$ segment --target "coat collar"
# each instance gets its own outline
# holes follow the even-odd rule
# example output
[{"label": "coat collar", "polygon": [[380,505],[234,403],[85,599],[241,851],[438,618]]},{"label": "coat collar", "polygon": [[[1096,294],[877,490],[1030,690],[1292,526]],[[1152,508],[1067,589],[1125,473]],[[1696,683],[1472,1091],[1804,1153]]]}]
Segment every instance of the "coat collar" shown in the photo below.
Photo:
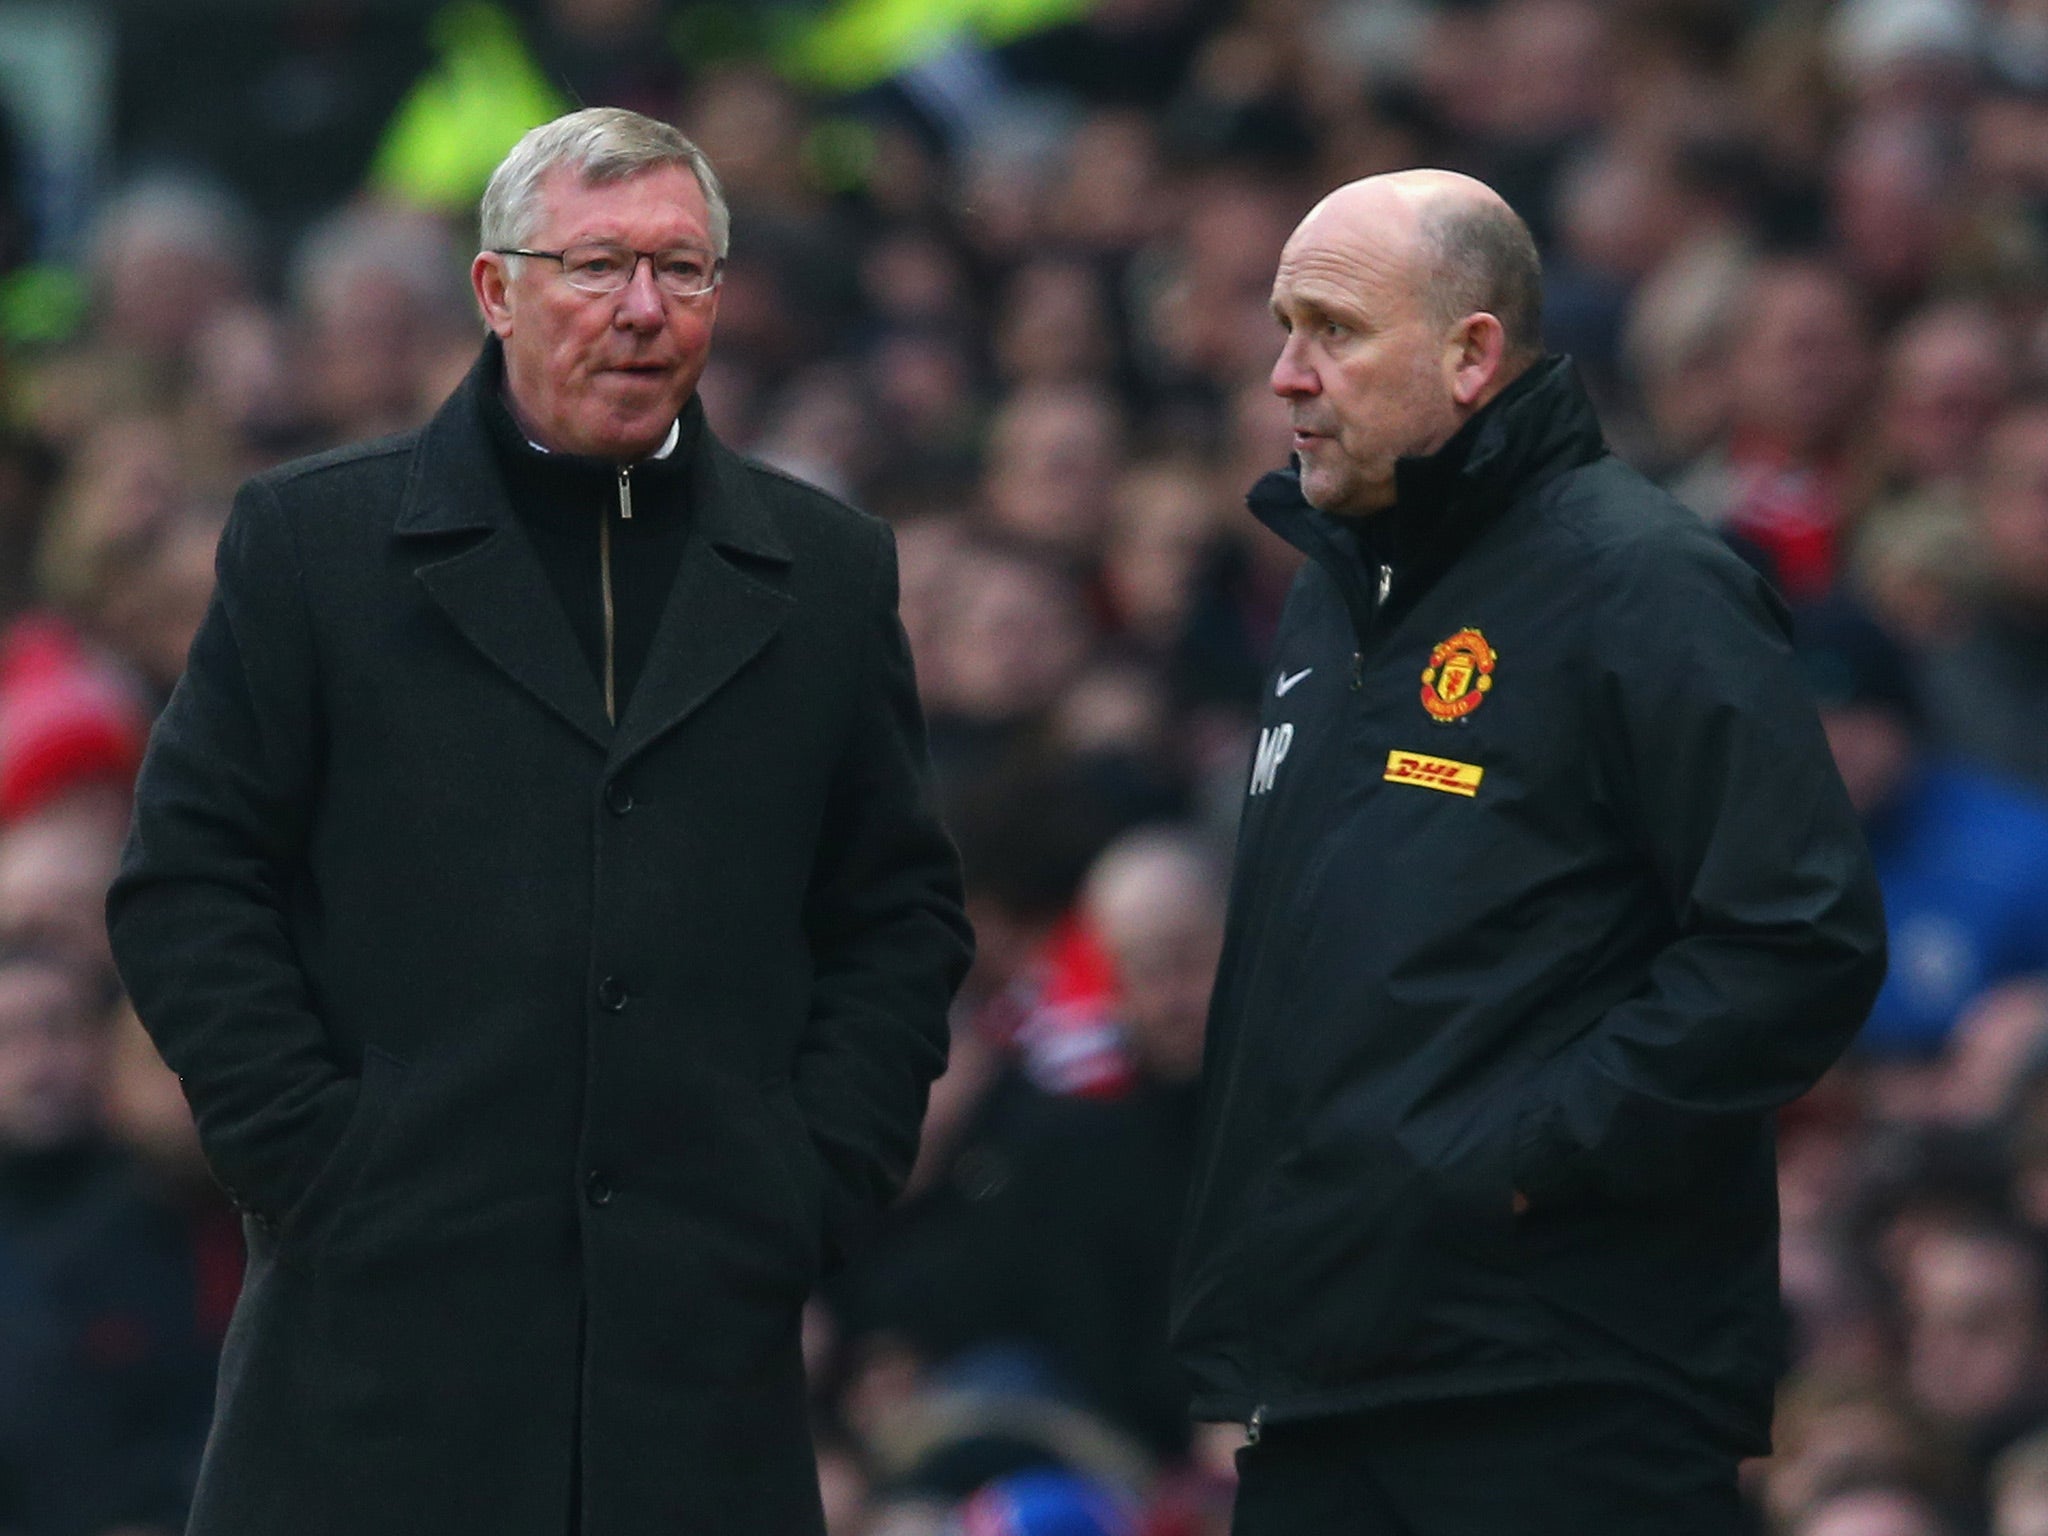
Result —
[{"label": "coat collar", "polygon": [[[503,387],[502,343],[489,336],[473,368],[423,431],[401,499],[394,531],[400,535],[429,535],[502,528],[514,520],[503,491],[502,473],[491,445],[485,417],[489,392]],[[689,467],[701,530],[711,544],[763,560],[787,563],[792,554],[770,511],[755,493],[742,460],[711,433],[695,394],[685,406],[682,441],[693,444]],[[550,462],[598,463],[555,455]]]},{"label": "coat collar", "polygon": [[693,525],[643,672],[616,727],[606,720],[599,685],[552,590],[541,560],[506,499],[503,462],[489,440],[483,391],[497,388],[502,366],[494,337],[471,372],[424,430],[403,491],[393,534],[426,555],[415,575],[473,648],[621,766],[698,709],[771,641],[794,603],[788,589],[790,547],[742,461],[699,422],[690,463]]},{"label": "coat collar", "polygon": [[1366,518],[1340,518],[1313,508],[1301,493],[1298,466],[1264,475],[1246,498],[1251,511],[1283,538],[1334,571],[1357,612],[1365,607],[1358,576],[1364,561],[1392,567],[1397,607],[1413,597],[1476,540],[1507,506],[1556,475],[1607,453],[1595,412],[1569,356],[1551,354],[1527,369],[1433,454],[1401,458],[1395,465],[1396,503]]}]

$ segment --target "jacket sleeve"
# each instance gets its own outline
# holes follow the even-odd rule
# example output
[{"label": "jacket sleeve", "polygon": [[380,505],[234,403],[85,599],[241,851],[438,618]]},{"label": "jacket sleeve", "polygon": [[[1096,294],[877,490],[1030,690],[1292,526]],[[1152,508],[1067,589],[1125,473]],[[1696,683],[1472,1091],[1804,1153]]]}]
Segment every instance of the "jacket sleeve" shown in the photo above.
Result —
[{"label": "jacket sleeve", "polygon": [[354,1104],[356,1081],[338,1068],[308,992],[286,920],[287,895],[305,843],[319,771],[315,656],[292,534],[275,492],[259,481],[239,493],[217,553],[215,593],[172,698],[155,726],[137,786],[135,812],[121,868],[107,899],[115,959],[143,1024],[184,1087],[209,1164],[233,1200],[262,1218],[285,1219],[340,1135]]},{"label": "jacket sleeve", "polygon": [[1538,1072],[1521,1117],[1514,1164],[1518,1187],[1535,1207],[1585,1193],[1648,1201],[1679,1192],[1754,1144],[1761,1117],[1806,1090],[1838,1055],[1865,1017],[1884,975],[1885,943],[1881,899],[1862,836],[1791,654],[1781,605],[1760,579],[1702,530],[1675,559],[1668,544],[1600,574],[1590,678],[1597,759],[1621,825],[1665,907],[1669,937],[1642,986]]},{"label": "jacket sleeve", "polygon": [[865,625],[862,692],[835,779],[806,905],[806,930],[813,957],[813,995],[806,1038],[795,1067],[795,1094],[826,1172],[825,1220],[828,1257],[835,1259],[901,1188],[914,1158],[929,1085],[946,1064],[949,1004],[972,956],[957,859],[932,807],[924,729],[906,637],[897,616],[897,574],[893,537],[881,527]]}]

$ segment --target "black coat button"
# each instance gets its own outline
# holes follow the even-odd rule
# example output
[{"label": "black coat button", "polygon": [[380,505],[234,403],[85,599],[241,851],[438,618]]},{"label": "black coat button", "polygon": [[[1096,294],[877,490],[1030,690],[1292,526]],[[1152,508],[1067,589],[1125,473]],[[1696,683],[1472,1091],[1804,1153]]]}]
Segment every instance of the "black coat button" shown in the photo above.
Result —
[{"label": "black coat button", "polygon": [[624,984],[617,977],[607,976],[600,981],[597,988],[597,999],[601,1007],[610,1012],[616,1013],[624,1010],[628,1001],[628,993]]},{"label": "black coat button", "polygon": [[614,780],[606,785],[604,792],[605,804],[612,814],[623,817],[634,809],[636,802],[631,790],[623,780]]},{"label": "black coat button", "polygon": [[593,1206],[601,1207],[609,1204],[615,1196],[616,1189],[610,1178],[603,1172],[594,1170],[587,1175],[585,1186],[586,1199]]}]

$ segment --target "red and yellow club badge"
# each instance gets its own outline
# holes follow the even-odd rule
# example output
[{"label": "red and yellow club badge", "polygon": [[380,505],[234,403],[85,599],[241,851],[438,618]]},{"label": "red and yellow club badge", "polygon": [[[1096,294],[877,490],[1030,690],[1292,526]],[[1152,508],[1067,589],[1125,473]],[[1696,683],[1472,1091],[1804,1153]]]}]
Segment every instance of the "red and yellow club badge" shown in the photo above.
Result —
[{"label": "red and yellow club badge", "polygon": [[1457,721],[1472,713],[1483,703],[1493,684],[1498,655],[1479,630],[1466,627],[1435,646],[1422,676],[1421,703],[1430,716],[1440,722]]}]

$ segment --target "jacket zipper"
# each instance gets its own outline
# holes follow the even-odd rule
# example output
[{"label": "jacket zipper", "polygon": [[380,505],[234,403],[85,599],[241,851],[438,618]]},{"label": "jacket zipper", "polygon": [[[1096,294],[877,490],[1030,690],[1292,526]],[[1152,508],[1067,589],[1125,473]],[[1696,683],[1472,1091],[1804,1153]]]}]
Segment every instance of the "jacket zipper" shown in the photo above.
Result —
[{"label": "jacket zipper", "polygon": [[[1376,600],[1372,612],[1372,628],[1376,629],[1379,612],[1384,606],[1390,594],[1394,569],[1388,564],[1380,564],[1377,568]],[[1354,651],[1351,670],[1350,689],[1355,692],[1362,690],[1364,667],[1364,640],[1361,636],[1360,648]]]},{"label": "jacket zipper", "polygon": [[1266,1404],[1258,1404],[1253,1409],[1246,1423],[1246,1442],[1248,1446],[1256,1446],[1261,1441],[1264,1422],[1268,1410]]},{"label": "jacket zipper", "polygon": [[[616,621],[612,566],[612,541],[609,516],[605,515],[600,522],[600,572],[603,627],[603,685],[605,706],[608,722],[616,726]],[[618,509],[622,522],[632,518],[632,501],[629,466],[618,470]]]}]

